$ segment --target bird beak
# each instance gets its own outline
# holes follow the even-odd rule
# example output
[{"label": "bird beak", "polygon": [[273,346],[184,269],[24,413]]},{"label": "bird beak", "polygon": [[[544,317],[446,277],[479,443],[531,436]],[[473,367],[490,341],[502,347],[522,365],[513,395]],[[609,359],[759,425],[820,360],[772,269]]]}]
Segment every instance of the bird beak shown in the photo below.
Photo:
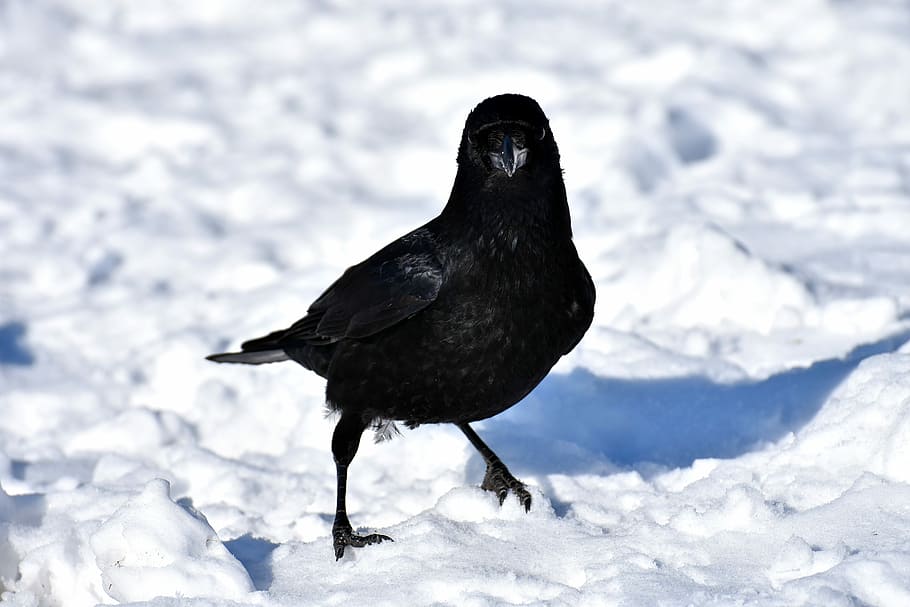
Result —
[{"label": "bird beak", "polygon": [[508,177],[512,177],[517,169],[526,164],[528,149],[516,146],[509,135],[505,135],[503,139],[502,146],[499,152],[490,153],[493,166],[504,171]]}]

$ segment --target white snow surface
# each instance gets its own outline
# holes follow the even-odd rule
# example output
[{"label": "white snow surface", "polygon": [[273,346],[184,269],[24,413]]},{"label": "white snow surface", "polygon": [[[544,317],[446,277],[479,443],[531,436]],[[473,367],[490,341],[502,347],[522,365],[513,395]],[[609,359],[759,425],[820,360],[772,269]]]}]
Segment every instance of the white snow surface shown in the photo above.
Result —
[{"label": "white snow surface", "polygon": [[225,547],[203,516],[188,505],[174,503],[169,496],[170,486],[166,480],[156,479],[149,482],[140,494],[130,499],[91,536],[91,546],[102,574],[102,583],[106,593],[121,602],[147,600],[162,595],[194,596],[213,594],[237,599],[254,590],[249,573]]},{"label": "white snow surface", "polygon": [[[910,606],[910,42],[910,5],[900,0],[566,2],[219,1],[5,0],[0,5],[0,587],[3,603],[20,607],[116,604],[167,606],[308,605],[637,605]],[[476,427],[534,494],[530,514],[479,489],[484,464],[455,427],[424,426],[380,445],[366,439],[351,469],[348,506],[354,526],[396,539],[333,558],[330,539],[336,485],[322,380],[291,363],[255,367],[215,365],[202,357],[293,322],[343,269],[438,213],[448,196],[463,119],[478,101],[501,92],[522,92],[540,100],[560,145],[577,245],[598,286],[597,318],[585,339],[522,404]]]}]

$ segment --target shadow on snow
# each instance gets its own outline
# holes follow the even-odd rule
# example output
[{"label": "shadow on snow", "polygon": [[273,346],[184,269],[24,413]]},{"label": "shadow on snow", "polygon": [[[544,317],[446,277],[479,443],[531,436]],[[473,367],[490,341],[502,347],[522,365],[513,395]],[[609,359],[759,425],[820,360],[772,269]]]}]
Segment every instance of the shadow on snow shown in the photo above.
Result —
[{"label": "shadow on snow", "polygon": [[0,325],[0,365],[9,365],[28,366],[34,364],[34,356],[22,343],[27,329],[26,325],[20,322],[9,322],[4,324]]},{"label": "shadow on snow", "polygon": [[224,542],[225,546],[244,567],[248,572],[256,590],[268,590],[272,583],[273,577],[270,557],[272,553],[279,545],[267,539],[254,537],[250,533]]},{"label": "shadow on snow", "polygon": [[700,458],[732,458],[798,430],[813,418],[835,388],[866,357],[898,349],[910,336],[910,331],[858,347],[844,357],[817,362],[806,368],[789,370],[763,380],[724,384],[696,376],[651,380],[636,380],[601,377],[579,368],[567,375],[550,375],[524,402],[500,417],[485,422],[482,434],[516,473],[607,473],[616,465],[630,467],[651,463],[681,468]]}]

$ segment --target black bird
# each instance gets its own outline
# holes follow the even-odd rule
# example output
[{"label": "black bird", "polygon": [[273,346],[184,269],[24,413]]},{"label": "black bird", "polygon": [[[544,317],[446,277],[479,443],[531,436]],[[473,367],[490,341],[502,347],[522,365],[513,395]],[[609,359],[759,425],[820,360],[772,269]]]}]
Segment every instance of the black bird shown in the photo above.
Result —
[{"label": "black bird", "polygon": [[496,493],[501,504],[510,490],[529,511],[532,496],[468,424],[500,413],[520,401],[542,380],[560,357],[573,349],[592,323],[595,287],[573,244],[569,212],[558,151],[546,116],[533,98],[507,93],[483,101],[468,115],[457,158],[458,168],[450,198],[440,215],[350,268],[310,306],[305,316],[288,328],[243,343],[241,352],[210,355],[212,361],[256,364],[293,360],[327,379],[326,397],[329,408],[340,413],[331,443],[337,470],[337,506],[333,528],[335,558],[342,558],[346,546],[360,547],[392,538],[379,534],[355,535],[345,510],[347,470],[357,451],[363,430],[399,420],[409,427],[430,423],[455,423],[484,458],[487,471],[481,487]]}]

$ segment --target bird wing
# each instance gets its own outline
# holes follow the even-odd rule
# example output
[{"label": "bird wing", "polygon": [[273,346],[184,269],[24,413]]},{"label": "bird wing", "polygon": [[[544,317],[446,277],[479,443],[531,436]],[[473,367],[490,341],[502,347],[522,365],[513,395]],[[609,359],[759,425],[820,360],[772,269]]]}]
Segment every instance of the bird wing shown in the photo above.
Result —
[{"label": "bird wing", "polygon": [[383,330],[413,315],[432,303],[436,298],[443,280],[442,267],[435,254],[435,243],[430,233],[422,228],[395,241],[363,262],[350,268],[311,305],[306,316],[295,323],[281,335],[279,342],[284,347],[302,343],[317,345],[332,343],[347,338],[364,338]]}]

